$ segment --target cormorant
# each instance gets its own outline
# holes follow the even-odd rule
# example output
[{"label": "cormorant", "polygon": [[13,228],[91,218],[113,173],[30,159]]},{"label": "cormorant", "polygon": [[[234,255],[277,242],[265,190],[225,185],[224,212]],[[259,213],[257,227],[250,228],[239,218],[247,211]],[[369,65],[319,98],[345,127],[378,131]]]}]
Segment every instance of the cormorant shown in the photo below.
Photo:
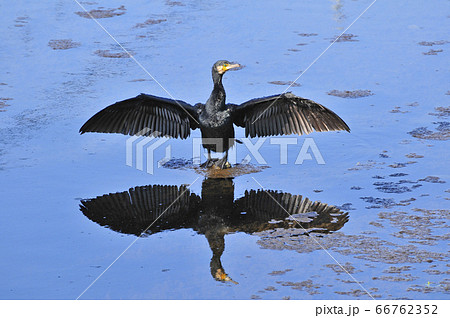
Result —
[{"label": "cormorant", "polygon": [[[351,131],[346,123],[337,115],[327,108],[313,101],[299,97],[289,92],[281,94],[249,100],[240,105],[226,104],[225,100],[226,96],[222,81],[223,74],[228,70],[242,67],[238,64],[223,60],[219,60],[212,66],[212,75],[214,86],[211,94],[205,104],[198,103],[194,106],[183,101],[170,99],[144,94],[111,105],[100,111],[88,120],[80,129],[81,134],[88,132],[115,133],[121,133],[126,135],[163,136],[185,139],[190,135],[190,130],[201,129],[203,147],[208,150],[208,159],[202,166],[211,167],[213,164],[220,168],[225,168],[230,166],[227,161],[229,148],[233,146],[235,139],[233,124],[245,128],[245,137],[284,135],[289,134],[308,134],[314,131],[335,131],[340,130]],[[215,163],[211,158],[211,151],[218,152],[225,152],[225,156]]]}]

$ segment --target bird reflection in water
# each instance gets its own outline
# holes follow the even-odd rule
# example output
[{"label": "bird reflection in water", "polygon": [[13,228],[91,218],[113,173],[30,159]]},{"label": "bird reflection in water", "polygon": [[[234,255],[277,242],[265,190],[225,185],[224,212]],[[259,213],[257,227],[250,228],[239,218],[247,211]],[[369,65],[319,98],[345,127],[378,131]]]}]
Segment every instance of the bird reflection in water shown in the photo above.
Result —
[{"label": "bird reflection in water", "polygon": [[192,229],[198,233],[204,235],[207,239],[213,255],[210,263],[211,273],[214,279],[236,283],[226,273],[221,263],[221,257],[225,248],[225,235],[230,233],[241,232],[250,234],[278,228],[303,228],[305,236],[312,232],[328,233],[339,230],[348,220],[348,214],[341,211],[337,207],[316,201],[312,201],[302,196],[270,190],[246,190],[244,196],[234,201],[234,187],[233,178],[225,179],[207,178],[203,180],[201,197],[189,191],[186,186],[153,185],[136,187],[124,192],[109,194],[81,201],[80,209],[85,216],[94,222],[120,233],[146,237],[165,230],[184,229]]}]

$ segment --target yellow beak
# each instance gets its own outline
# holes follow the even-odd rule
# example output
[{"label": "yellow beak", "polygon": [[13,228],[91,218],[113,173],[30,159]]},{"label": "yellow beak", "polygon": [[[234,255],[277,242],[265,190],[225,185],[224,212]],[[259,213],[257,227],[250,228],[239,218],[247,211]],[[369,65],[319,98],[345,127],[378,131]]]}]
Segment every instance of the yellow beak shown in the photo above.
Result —
[{"label": "yellow beak", "polygon": [[226,66],[223,66],[223,71],[227,71],[231,69],[240,67],[242,65],[238,64],[230,64]]}]

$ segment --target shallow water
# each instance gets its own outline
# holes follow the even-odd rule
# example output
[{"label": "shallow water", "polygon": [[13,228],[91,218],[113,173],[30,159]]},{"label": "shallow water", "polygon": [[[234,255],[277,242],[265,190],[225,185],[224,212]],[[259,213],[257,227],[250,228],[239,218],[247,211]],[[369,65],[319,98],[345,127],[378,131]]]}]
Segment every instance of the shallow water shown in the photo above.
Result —
[{"label": "shallow water", "polygon": [[[76,299],[138,299],[398,299],[446,299],[449,293],[449,205],[450,195],[448,159],[449,117],[449,27],[448,4],[439,0],[423,4],[404,1],[377,2],[309,68],[308,67],[372,1],[354,1],[260,1],[256,7],[236,1],[200,3],[196,1],[135,1],[131,5],[116,1],[82,3],[98,20],[155,78],[148,76],[94,21],[86,17],[75,1],[49,1],[0,4],[1,43],[0,116],[1,255],[1,299]],[[235,167],[225,184],[210,188],[216,179],[190,162],[196,130],[188,140],[167,140],[177,164],[155,169],[152,175],[125,164],[127,136],[98,134],[78,135],[78,128],[93,114],[109,104],[145,92],[170,98],[155,79],[174,97],[193,104],[206,101],[211,89],[210,66],[222,57],[242,63],[246,68],[226,74],[224,81],[228,102],[237,103],[256,97],[280,93],[302,73],[291,90],[294,94],[315,100],[336,112],[352,129],[351,133],[312,133],[312,137],[326,163],[322,165],[311,159],[294,165],[305,137],[297,137],[297,145],[290,145],[286,164],[280,164],[279,146],[266,140],[259,150],[266,162]],[[85,292],[86,288],[136,239],[142,225],[119,213],[118,224],[105,221],[106,211],[100,208],[85,217],[82,202],[142,186],[150,194],[159,184],[181,192],[189,186],[190,204],[184,203],[172,219],[163,219],[138,240]],[[304,229],[279,215],[280,207],[270,205],[267,197],[250,200],[262,187],[270,193],[283,193],[338,207],[333,215],[305,211],[295,216]],[[236,156],[238,163],[248,155],[245,145],[237,145]],[[218,268],[233,281],[215,280]],[[165,206],[161,198],[144,202]],[[243,129],[235,129],[238,138],[244,137]],[[157,149],[156,156],[164,157],[164,149]],[[138,224],[131,230],[123,226]]]}]

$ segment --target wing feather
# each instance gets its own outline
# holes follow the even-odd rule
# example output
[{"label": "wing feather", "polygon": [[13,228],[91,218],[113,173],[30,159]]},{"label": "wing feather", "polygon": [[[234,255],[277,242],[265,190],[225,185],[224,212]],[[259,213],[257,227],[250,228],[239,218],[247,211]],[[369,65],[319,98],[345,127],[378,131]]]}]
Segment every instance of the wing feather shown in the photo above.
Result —
[{"label": "wing feather", "polygon": [[201,199],[193,193],[192,195],[185,186],[179,186],[150,185],[133,188],[121,193],[113,193],[86,200],[81,200],[80,205],[80,209],[85,216],[102,226],[105,226],[117,232],[137,235],[135,236],[147,235],[167,229],[175,229],[185,227],[195,223],[196,216],[193,212],[192,207]]},{"label": "wing feather", "polygon": [[199,128],[198,119],[198,108],[190,105],[182,101],[173,100],[145,94],[141,94],[136,97],[115,103],[100,111],[89,119],[80,129],[81,134],[88,132],[115,133],[119,133],[127,135],[136,135],[138,134],[148,136],[155,132],[159,132],[163,136],[186,139],[190,134],[190,130]]},{"label": "wing feather", "polygon": [[[312,201],[306,197],[269,190],[245,191],[245,196],[235,201],[235,211],[246,211],[247,223],[245,227],[239,229],[249,233],[278,228],[301,228],[309,232],[327,232],[339,230],[348,220],[348,213],[343,212],[337,207],[323,203],[319,201]],[[306,214],[308,221],[304,221],[298,216],[302,214]],[[316,216],[308,213],[316,211]],[[279,222],[268,222],[266,221],[276,220]],[[251,222],[256,220],[259,222]]]},{"label": "wing feather", "polygon": [[286,93],[277,95],[250,100],[240,105],[230,105],[233,121],[237,126],[244,127],[246,136],[254,137],[259,136],[299,134],[299,135],[312,133],[314,131],[337,131],[339,130],[350,131],[348,125],[337,115],[327,108],[313,101],[296,96],[291,93]]}]

